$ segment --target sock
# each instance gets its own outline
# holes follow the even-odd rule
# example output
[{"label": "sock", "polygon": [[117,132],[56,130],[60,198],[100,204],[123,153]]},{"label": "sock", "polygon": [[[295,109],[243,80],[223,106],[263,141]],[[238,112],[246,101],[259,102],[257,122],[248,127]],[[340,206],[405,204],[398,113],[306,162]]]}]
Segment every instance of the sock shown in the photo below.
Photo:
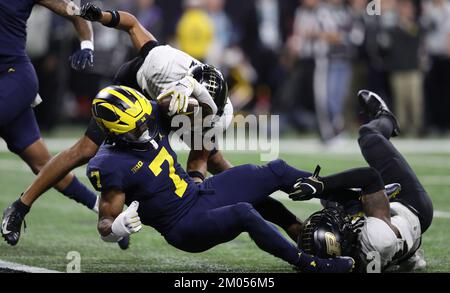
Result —
[{"label": "sock", "polygon": [[19,197],[19,199],[14,202],[13,205],[18,212],[23,216],[24,216],[29,212],[30,208],[30,207],[24,204]]},{"label": "sock", "polygon": [[76,201],[77,202],[82,204],[90,209],[93,209],[97,200],[97,196],[89,189],[84,185],[75,177],[74,177],[72,181],[62,192],[64,195]]}]

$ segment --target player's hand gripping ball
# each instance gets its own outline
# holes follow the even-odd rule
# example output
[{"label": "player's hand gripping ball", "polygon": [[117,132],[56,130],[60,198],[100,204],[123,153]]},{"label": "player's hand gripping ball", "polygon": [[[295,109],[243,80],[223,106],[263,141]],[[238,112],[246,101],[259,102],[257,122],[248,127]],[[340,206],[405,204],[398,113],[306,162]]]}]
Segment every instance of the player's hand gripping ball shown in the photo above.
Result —
[{"label": "player's hand gripping ball", "polygon": [[187,76],[177,82],[173,87],[162,93],[157,97],[157,101],[162,111],[167,113],[169,117],[179,114],[189,115],[191,114],[195,115],[200,103],[196,99],[191,97],[194,91],[194,81],[192,77]]}]

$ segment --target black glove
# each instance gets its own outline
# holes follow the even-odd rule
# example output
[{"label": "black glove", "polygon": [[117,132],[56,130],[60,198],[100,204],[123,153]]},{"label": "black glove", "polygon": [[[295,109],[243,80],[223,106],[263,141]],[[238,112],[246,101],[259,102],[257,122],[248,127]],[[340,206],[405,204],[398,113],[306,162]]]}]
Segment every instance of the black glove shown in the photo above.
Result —
[{"label": "black glove", "polygon": [[91,68],[92,67],[94,62],[93,57],[94,59],[94,54],[93,50],[87,48],[76,51],[69,59],[71,63],[71,67],[75,70],[80,71],[85,69],[87,64]]},{"label": "black glove", "polygon": [[296,182],[293,187],[293,192],[289,194],[289,198],[295,201],[302,201],[311,199],[319,196],[323,192],[324,188],[324,184],[319,178],[320,166],[317,166],[315,172],[311,177],[305,178],[299,178]]},{"label": "black glove", "polygon": [[80,14],[81,17],[89,21],[100,21],[102,17],[102,11],[99,7],[94,4],[90,2],[88,2],[81,7]]}]

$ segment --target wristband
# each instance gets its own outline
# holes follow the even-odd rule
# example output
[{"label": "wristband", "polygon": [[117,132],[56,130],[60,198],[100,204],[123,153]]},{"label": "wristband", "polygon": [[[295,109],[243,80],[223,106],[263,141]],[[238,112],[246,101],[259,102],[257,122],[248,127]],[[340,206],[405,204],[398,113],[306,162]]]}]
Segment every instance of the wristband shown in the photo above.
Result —
[{"label": "wristband", "polygon": [[107,24],[104,25],[113,28],[117,26],[120,22],[120,15],[118,11],[116,10],[112,10],[114,11],[105,11],[110,13],[112,17],[110,22]]},{"label": "wristband", "polygon": [[89,49],[93,51],[94,49],[94,45],[92,41],[88,40],[83,40],[85,41],[81,41],[80,46],[82,50],[85,49]]},{"label": "wristband", "polygon": [[191,171],[187,172],[190,177],[193,178],[200,178],[203,182],[205,178],[205,177],[201,172],[197,171]]}]

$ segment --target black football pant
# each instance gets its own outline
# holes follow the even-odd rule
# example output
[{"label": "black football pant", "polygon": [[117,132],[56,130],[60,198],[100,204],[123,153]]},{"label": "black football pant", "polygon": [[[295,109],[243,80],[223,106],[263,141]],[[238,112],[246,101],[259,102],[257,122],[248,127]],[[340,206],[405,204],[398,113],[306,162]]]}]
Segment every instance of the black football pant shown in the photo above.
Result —
[{"label": "black football pant", "polygon": [[431,200],[429,196],[419,181],[414,172],[405,159],[389,140],[393,130],[393,123],[390,117],[386,116],[380,116],[380,118],[374,120],[362,126],[359,131],[359,138],[358,140],[362,154],[369,165],[379,172],[385,184],[396,183],[400,183],[402,189],[400,193],[394,200],[403,203],[413,209],[416,213],[420,220],[422,233],[426,231],[431,224],[433,217],[433,208]]}]

